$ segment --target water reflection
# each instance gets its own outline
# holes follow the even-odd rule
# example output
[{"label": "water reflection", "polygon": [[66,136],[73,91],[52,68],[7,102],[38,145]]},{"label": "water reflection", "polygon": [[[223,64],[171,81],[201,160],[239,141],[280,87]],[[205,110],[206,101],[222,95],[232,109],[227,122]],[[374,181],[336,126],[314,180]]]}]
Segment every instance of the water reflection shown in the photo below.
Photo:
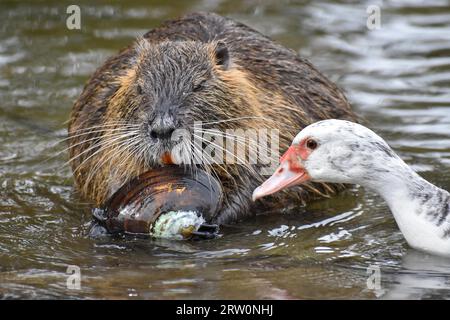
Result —
[{"label": "water reflection", "polygon": [[385,299],[450,299],[450,259],[433,256],[411,249],[410,248],[402,258],[401,269],[393,274],[388,276],[390,284],[386,294],[382,296]]}]

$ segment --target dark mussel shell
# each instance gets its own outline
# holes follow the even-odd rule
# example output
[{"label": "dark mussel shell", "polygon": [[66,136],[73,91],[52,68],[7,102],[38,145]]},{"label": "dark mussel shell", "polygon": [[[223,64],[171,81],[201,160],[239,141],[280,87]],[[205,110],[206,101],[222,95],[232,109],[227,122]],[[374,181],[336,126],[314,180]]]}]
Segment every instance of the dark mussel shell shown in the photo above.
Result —
[{"label": "dark mussel shell", "polygon": [[202,215],[207,222],[211,221],[215,216],[220,208],[222,201],[222,188],[220,183],[213,177],[204,171],[197,168],[192,169],[175,166],[167,166],[146,172],[131,180],[114,193],[103,208],[104,214],[103,224],[110,233],[150,234],[154,223],[162,214],[173,211],[194,211]]}]

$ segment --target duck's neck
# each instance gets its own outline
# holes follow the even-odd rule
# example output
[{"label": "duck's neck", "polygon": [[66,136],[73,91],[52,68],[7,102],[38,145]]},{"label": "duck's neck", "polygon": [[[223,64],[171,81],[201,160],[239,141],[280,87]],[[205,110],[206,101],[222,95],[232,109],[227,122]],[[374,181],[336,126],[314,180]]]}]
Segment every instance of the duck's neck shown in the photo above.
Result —
[{"label": "duck's neck", "polygon": [[400,229],[411,246],[421,249],[442,254],[444,252],[436,252],[436,250],[441,251],[446,251],[450,256],[450,194],[446,191],[435,186],[421,177],[408,166],[400,159],[400,158],[392,159],[392,163],[387,164],[383,164],[383,168],[378,169],[377,177],[367,182],[367,187],[375,190],[386,200],[393,214]]}]

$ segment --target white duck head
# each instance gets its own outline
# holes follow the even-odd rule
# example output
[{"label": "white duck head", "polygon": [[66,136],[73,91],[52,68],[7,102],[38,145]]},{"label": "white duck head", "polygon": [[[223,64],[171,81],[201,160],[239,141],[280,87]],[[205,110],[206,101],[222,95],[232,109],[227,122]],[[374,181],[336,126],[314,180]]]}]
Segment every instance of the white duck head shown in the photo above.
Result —
[{"label": "white duck head", "polygon": [[378,188],[382,186],[386,179],[385,175],[394,168],[397,172],[399,167],[403,168],[408,167],[392,150],[383,139],[371,130],[361,125],[343,120],[330,119],[314,123],[303,129],[294,139],[291,146],[280,160],[281,164],[272,177],[265,182],[262,186],[256,189],[253,195],[255,199],[270,194],[286,187],[308,181],[357,184]]},{"label": "white duck head", "polygon": [[417,174],[392,150],[384,140],[371,130],[361,125],[349,121],[330,119],[311,124],[302,130],[295,138],[292,144],[280,160],[280,165],[273,175],[254,191],[253,200],[272,194],[282,189],[308,181],[358,184],[378,192],[387,201],[402,232],[411,246],[427,251],[441,254],[450,255],[450,194],[426,181]]}]

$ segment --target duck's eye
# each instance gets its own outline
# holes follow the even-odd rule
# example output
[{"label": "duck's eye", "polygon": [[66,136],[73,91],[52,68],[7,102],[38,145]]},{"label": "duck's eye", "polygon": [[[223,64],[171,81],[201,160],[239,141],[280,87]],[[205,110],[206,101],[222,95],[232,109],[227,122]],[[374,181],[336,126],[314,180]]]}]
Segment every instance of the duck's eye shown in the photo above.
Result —
[{"label": "duck's eye", "polygon": [[206,81],[205,79],[204,81],[202,81],[194,86],[193,91],[196,92],[197,92],[203,89],[205,85]]},{"label": "duck's eye", "polygon": [[141,95],[143,94],[143,90],[141,85],[137,85],[137,92],[140,96]]},{"label": "duck's eye", "polygon": [[316,149],[318,145],[318,144],[315,140],[311,139],[308,139],[306,142],[306,147],[312,150]]}]

